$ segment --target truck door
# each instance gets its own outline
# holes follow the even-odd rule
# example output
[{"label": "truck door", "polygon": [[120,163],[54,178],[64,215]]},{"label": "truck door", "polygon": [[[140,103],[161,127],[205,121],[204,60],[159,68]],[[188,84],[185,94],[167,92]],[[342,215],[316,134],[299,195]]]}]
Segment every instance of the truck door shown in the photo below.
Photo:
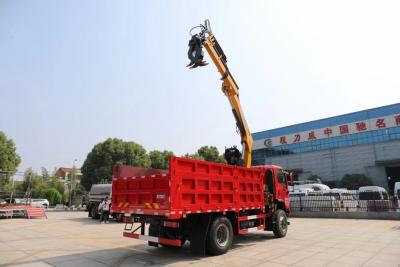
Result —
[{"label": "truck door", "polygon": [[273,169],[267,169],[265,173],[265,183],[264,194],[265,206],[270,207],[270,206],[273,202],[273,200],[275,197],[275,182]]},{"label": "truck door", "polygon": [[285,197],[286,199],[288,189],[287,180],[285,173],[280,169],[277,170],[277,174],[276,193],[276,199],[281,200],[285,200]]},{"label": "truck door", "polygon": [[274,195],[275,192],[274,187],[275,189],[274,180],[274,176],[273,171],[274,170],[270,169],[266,171],[266,176],[265,174],[266,179],[265,188],[265,192],[267,192],[271,194],[272,195]]}]

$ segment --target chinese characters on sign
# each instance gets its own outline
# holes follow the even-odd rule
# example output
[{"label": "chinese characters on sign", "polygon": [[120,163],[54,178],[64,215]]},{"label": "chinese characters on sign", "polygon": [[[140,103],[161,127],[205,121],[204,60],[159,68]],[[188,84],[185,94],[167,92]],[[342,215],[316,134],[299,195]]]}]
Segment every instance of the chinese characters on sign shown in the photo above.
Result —
[{"label": "chinese characters on sign", "polygon": [[[386,116],[362,121],[358,121],[339,125],[322,128],[285,135],[268,138],[268,146],[275,146],[284,145],[327,138],[340,136],[354,134],[362,132],[366,132],[376,130],[400,126],[400,114],[396,114],[394,115]],[[260,145],[265,147],[267,146],[264,142],[267,139],[262,139]],[[255,142],[255,148],[258,146]]]},{"label": "chinese characters on sign", "polygon": [[399,126],[400,124],[400,115],[396,116],[395,117],[396,126]]},{"label": "chinese characters on sign", "polygon": [[281,138],[280,136],[280,144],[287,144],[286,140],[286,136],[282,136]]},{"label": "chinese characters on sign", "polygon": [[384,119],[377,119],[376,122],[376,127],[379,128],[386,128],[386,123],[385,125]]},{"label": "chinese characters on sign", "polygon": [[350,133],[349,132],[349,130],[348,125],[342,125],[340,126],[339,127],[340,133],[341,135],[346,134]]},{"label": "chinese characters on sign", "polygon": [[327,128],[324,130],[324,134],[329,137],[331,134],[332,136],[332,132],[333,133],[331,128]]},{"label": "chinese characters on sign", "polygon": [[316,132],[312,131],[308,133],[308,140],[312,140],[316,139],[315,133]]}]

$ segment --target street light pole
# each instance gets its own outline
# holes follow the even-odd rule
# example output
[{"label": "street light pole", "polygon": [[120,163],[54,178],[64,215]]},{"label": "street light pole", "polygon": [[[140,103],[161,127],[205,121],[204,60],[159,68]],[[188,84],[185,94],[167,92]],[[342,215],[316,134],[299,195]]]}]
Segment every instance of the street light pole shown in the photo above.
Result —
[{"label": "street light pole", "polygon": [[69,207],[73,206],[72,205],[72,186],[73,180],[72,182],[73,177],[72,176],[73,174],[76,175],[72,172],[75,172],[75,163],[77,160],[76,158],[73,162],[73,163],[70,175],[70,185],[69,200]]}]

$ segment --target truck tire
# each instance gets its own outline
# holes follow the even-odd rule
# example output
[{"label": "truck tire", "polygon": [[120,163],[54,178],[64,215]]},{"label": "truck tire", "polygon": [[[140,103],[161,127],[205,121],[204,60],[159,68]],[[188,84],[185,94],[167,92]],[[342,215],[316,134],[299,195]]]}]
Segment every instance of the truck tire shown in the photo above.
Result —
[{"label": "truck tire", "polygon": [[233,237],[233,231],[231,223],[228,218],[224,216],[221,216],[214,219],[211,224],[208,233],[206,243],[206,249],[209,254],[214,255],[220,255],[226,253],[230,248],[232,243]]},{"label": "truck tire", "polygon": [[99,219],[99,214],[97,214],[97,210],[96,206],[92,206],[91,210],[90,211],[92,219]]},{"label": "truck tire", "polygon": [[286,236],[287,232],[288,225],[286,212],[280,209],[278,209],[275,214],[274,218],[273,227],[273,232],[275,237],[277,238],[281,238]]},{"label": "truck tire", "polygon": [[123,222],[124,218],[124,214],[120,213],[119,213],[114,216],[114,217],[117,222]]}]

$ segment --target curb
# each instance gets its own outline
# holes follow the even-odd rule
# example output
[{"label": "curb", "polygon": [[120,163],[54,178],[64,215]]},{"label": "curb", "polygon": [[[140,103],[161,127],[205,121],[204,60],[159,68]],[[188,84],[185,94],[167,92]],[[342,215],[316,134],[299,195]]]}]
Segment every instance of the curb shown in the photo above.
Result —
[{"label": "curb", "polygon": [[400,212],[291,212],[290,216],[292,217],[303,218],[327,218],[348,219],[363,219],[386,220],[400,220]]}]

